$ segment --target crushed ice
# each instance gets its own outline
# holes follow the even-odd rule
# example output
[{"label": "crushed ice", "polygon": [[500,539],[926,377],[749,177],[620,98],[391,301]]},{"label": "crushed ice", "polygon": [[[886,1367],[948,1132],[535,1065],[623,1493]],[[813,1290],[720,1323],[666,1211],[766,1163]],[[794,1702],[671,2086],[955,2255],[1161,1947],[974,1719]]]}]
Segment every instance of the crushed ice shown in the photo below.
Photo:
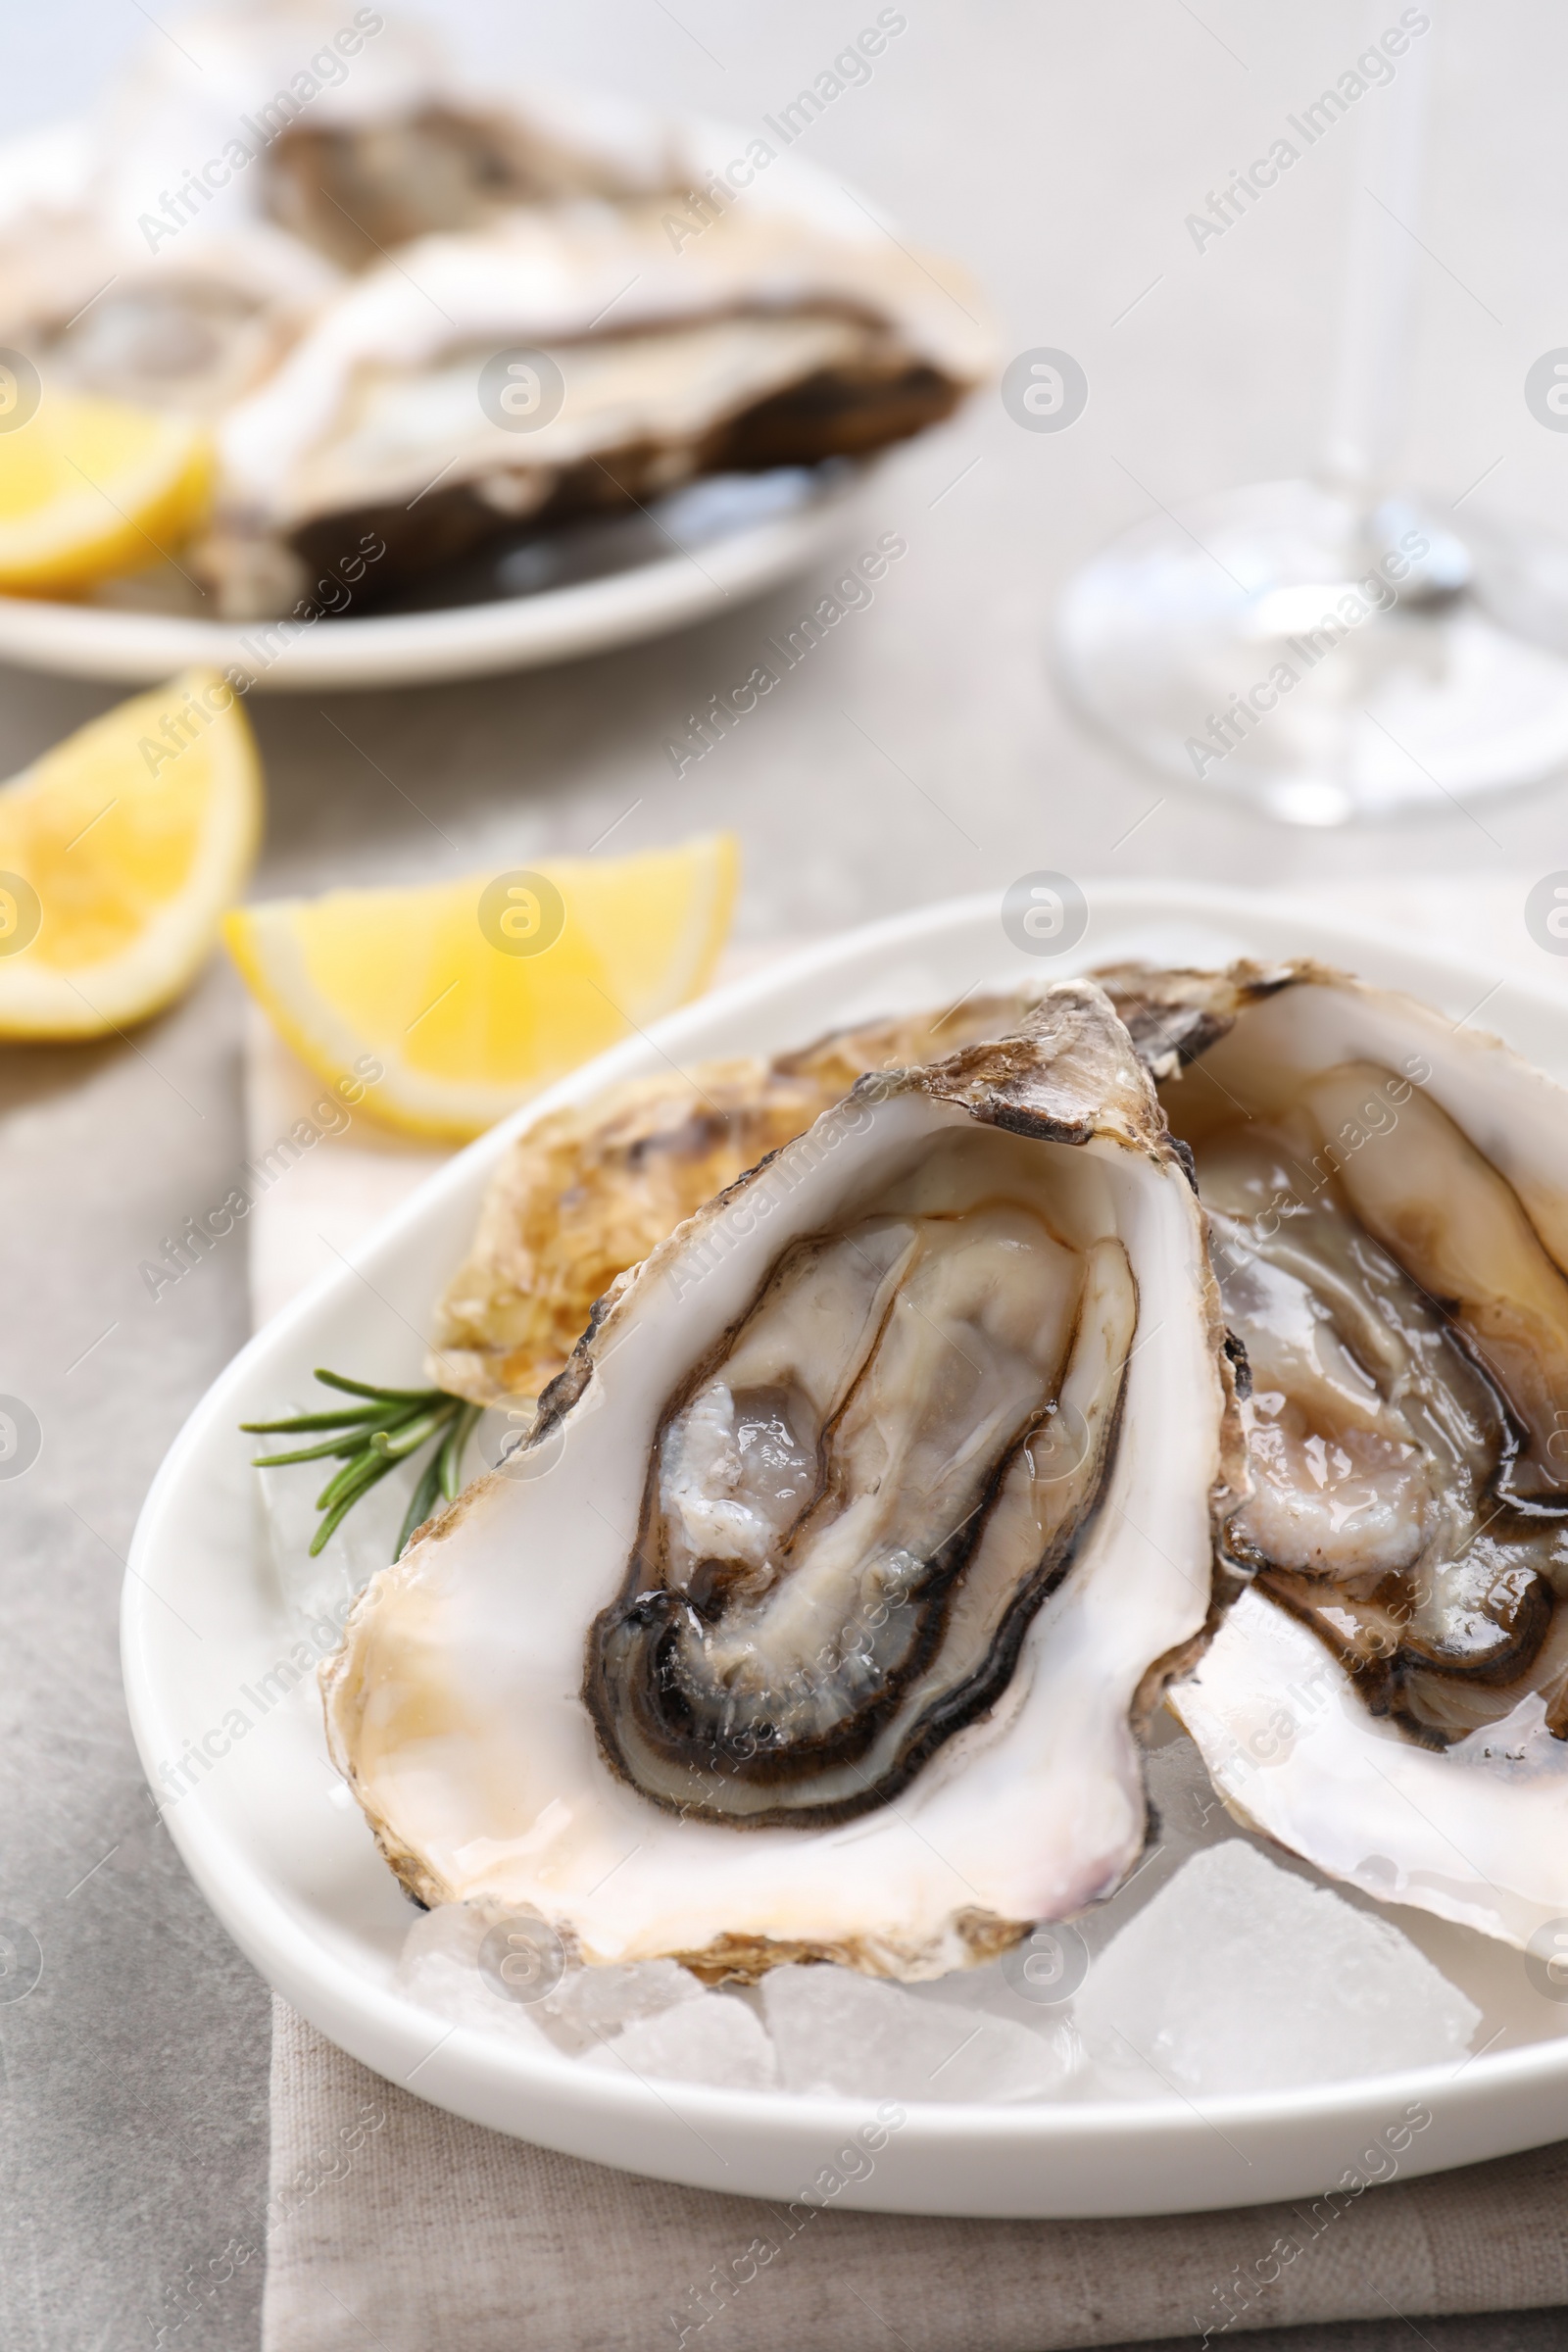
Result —
[{"label": "crushed ice", "polygon": [[486,1922],[461,1904],[423,1914],[408,1932],[396,1978],[400,1990],[451,2022],[491,2033],[515,2046],[563,2052],[593,2070],[743,2088],[952,2102],[1179,2098],[1287,2089],[1460,2059],[1480,2024],[1480,2011],[1396,1926],[1242,1838],[1215,1799],[1192,1741],[1179,1737],[1152,1750],[1148,1763],[1159,1831],[1142,1867],[1107,1905],[1000,1960],[924,1985],[900,1985],[833,1966],[783,1966],[753,1988],[709,1989],[671,1960],[617,1967],[566,1967],[514,1996],[498,1989],[480,1963]]}]

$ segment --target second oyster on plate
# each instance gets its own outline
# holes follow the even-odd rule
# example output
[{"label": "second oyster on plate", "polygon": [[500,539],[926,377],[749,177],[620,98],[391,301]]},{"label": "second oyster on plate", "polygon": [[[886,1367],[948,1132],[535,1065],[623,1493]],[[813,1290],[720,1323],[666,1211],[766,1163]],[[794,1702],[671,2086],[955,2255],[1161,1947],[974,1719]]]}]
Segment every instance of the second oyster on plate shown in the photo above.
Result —
[{"label": "second oyster on plate", "polygon": [[1143,1851],[1149,1822],[1137,1727],[1211,1629],[1214,1516],[1228,1514],[1240,1443],[1199,1206],[1128,1037],[1093,984],[1054,987],[1013,1036],[863,1082],[806,1134],[721,1194],[614,1286],[517,1453],[474,1488],[362,1597],[324,1680],[330,1741],[395,1871],[423,1899],[536,1911],[590,1961],[680,1956],[713,1978],[817,1956],[915,1980],[980,1959],[1112,1890]]},{"label": "second oyster on plate", "polygon": [[1161,1083],[1168,1119],[1195,1155],[1226,1314],[1250,1365],[1245,1415],[1252,1490],[1224,1531],[1229,1557],[1252,1579],[1192,1680],[1172,1695],[1231,1808],[1331,1874],[1519,1944],[1568,1910],[1568,1096],[1497,1043],[1419,1004],[1309,963],[1206,974],[1120,971],[1102,976]]}]

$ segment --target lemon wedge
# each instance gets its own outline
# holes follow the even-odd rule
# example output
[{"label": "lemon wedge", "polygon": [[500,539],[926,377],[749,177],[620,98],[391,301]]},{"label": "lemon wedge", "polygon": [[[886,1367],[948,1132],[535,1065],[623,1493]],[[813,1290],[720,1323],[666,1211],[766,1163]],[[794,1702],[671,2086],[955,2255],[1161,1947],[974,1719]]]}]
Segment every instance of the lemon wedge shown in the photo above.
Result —
[{"label": "lemon wedge", "polygon": [[328,1084],[368,1086],[366,1107],[407,1132],[455,1141],[469,1139],[564,1072],[704,990],[727,933],[739,864],[734,838],[723,834],[617,859],[552,858],[535,869],[481,873],[423,887],[343,891],[234,909],[224,924],[226,941],[250,989],[294,1052]]},{"label": "lemon wedge", "polygon": [[0,594],[70,598],[103,578],[151,566],[189,535],[208,508],[213,470],[211,444],[202,429],[188,419],[96,398],[50,393],[27,421],[0,432]]},{"label": "lemon wedge", "polygon": [[248,720],[228,684],[215,672],[195,669],[166,686],[122,704],[73,735],[0,789],[0,1037],[57,1039],[99,1035],[149,1016],[184,989],[217,940],[220,915],[244,885],[259,838],[262,807],[261,769]]}]

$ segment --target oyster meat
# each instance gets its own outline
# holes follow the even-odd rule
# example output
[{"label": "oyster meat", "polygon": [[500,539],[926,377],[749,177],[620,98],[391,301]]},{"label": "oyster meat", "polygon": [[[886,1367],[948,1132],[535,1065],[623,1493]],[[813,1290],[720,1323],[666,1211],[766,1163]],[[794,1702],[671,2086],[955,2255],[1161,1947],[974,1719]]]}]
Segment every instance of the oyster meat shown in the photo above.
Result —
[{"label": "oyster meat", "polygon": [[1304,964],[1217,975],[1112,972],[1105,981],[1163,1079],[1163,1107],[1196,1162],[1226,1316],[1250,1374],[1244,1405],[1252,1490],[1224,1530],[1228,1558],[1252,1584],[1176,1703],[1232,1807],[1335,1875],[1520,1942],[1568,1905],[1568,1098],[1493,1040],[1331,971]]},{"label": "oyster meat", "polygon": [[969,1045],[943,1062],[867,1077],[804,1134],[707,1205],[616,1283],[514,1455],[471,1489],[365,1592],[322,1678],[331,1748],[402,1882],[424,1901],[533,1909],[592,1962],[678,1956],[713,1979],[810,1957],[915,1980],[983,1958],[1112,1890],[1138,1859],[1149,1826],[1137,1727],[1211,1631],[1214,1518],[1231,1510],[1241,1444],[1197,1200],[1125,1032],[1091,983],[1055,985],[1010,1038]]}]

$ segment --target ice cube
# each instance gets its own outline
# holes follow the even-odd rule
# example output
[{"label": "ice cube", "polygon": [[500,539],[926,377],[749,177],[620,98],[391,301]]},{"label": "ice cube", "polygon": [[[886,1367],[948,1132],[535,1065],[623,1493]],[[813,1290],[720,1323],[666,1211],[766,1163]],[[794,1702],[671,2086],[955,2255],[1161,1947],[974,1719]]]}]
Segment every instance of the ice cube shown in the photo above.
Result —
[{"label": "ice cube", "polygon": [[1051,1931],[1058,1938],[1057,1951],[1065,1971],[1058,1997],[1052,1997],[1053,1985],[1022,1977],[1016,1951],[997,1961],[955,1972],[943,1978],[901,1987],[912,1998],[928,2005],[984,2014],[1029,2031],[1051,2041],[1058,2040],[1058,2029],[1070,2014],[1068,2004],[1076,1976],[1075,1959],[1082,1950],[1082,1937],[1076,1925]]},{"label": "ice cube", "polygon": [[1481,2013],[1391,1921],[1364,1913],[1332,1891],[1273,1863],[1244,1840],[1234,1838],[1191,1856],[1094,1960],[1072,2007],[1100,2090],[1109,2095],[1150,2097],[1281,2089],[1330,2082],[1454,2059],[1467,2048]]},{"label": "ice cube", "polygon": [[1163,1737],[1145,1753],[1145,1776],[1151,1811],[1150,1835],[1146,1846],[1125,1883],[1108,1899],[1090,1908],[1074,1923],[1092,1954],[1102,1950],[1195,1853],[1237,1838],[1237,1827],[1213,1788],[1197,1745],[1166,1717],[1155,1718]]},{"label": "ice cube", "polygon": [[908,1987],[870,1979],[831,1964],[775,1968],[762,1983],[762,2006],[785,2086],[795,2091],[947,2101],[1012,2101],[1060,2092],[1077,2066],[1078,2054],[1071,2028],[1058,2019],[1043,2030],[977,2008],[924,1998]]},{"label": "ice cube", "polygon": [[490,2034],[531,2050],[550,2051],[554,2046],[529,2005],[497,1992],[479,1965],[479,1948],[488,1929],[481,1914],[461,1903],[436,1907],[416,1920],[406,1936],[393,1980],[398,1989],[448,2022]]},{"label": "ice cube", "polygon": [[575,1966],[568,1968],[555,1990],[539,2003],[539,2014],[559,2045],[575,2055],[598,2044],[625,2025],[658,2015],[685,2002],[704,1997],[704,1987],[688,1970],[671,1960],[663,1959],[627,1965]]},{"label": "ice cube", "polygon": [[1150,1748],[1146,1756],[1146,1781],[1152,1816],[1149,1853],[1172,1869],[1195,1852],[1236,1837],[1236,1825],[1214,1788],[1197,1744],[1185,1733],[1175,1733]]},{"label": "ice cube", "polygon": [[742,1999],[698,1988],[697,1996],[634,2022],[588,2052],[579,2063],[610,2072],[748,2089],[773,2087],[778,2077],[774,2050],[755,2013]]},{"label": "ice cube", "polygon": [[1017,1993],[998,1960],[904,1987],[912,1997],[931,2004],[976,2010],[1003,2016],[1017,2024],[1050,2024],[1054,2022]]},{"label": "ice cube", "polygon": [[[492,1924],[482,1912],[461,1903],[440,1906],[418,1917],[407,1932],[395,1978],[398,1988],[456,2022],[507,2033],[536,2047],[541,2039],[573,2056],[604,2043],[618,2028],[704,1996],[704,1987],[687,1970],[671,1960],[587,1967],[563,1954],[549,1928],[543,1928],[540,1948],[547,1964],[541,1978],[524,1978],[517,1999],[499,1992],[481,1963],[480,1950]],[[554,1980],[551,1962],[563,1972]]]}]

